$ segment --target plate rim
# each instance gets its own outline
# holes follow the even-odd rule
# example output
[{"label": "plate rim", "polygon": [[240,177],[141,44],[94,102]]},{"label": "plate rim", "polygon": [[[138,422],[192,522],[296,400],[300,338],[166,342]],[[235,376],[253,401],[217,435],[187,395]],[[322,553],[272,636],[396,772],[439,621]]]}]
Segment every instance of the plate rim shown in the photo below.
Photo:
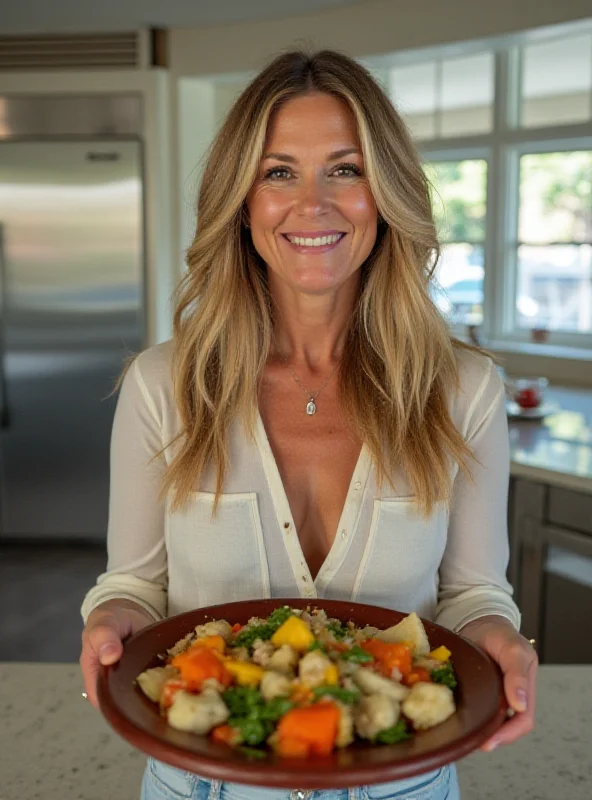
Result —
[{"label": "plate rim", "polygon": [[[152,758],[209,780],[288,789],[293,789],[295,785],[306,790],[338,789],[407,779],[441,767],[471,753],[492,736],[505,721],[508,707],[503,688],[503,678],[497,664],[484,650],[470,640],[428,619],[421,617],[424,626],[441,630],[460,639],[493,667],[497,677],[498,704],[495,713],[476,731],[468,731],[453,742],[454,754],[452,759],[441,751],[450,749],[450,745],[438,748],[431,753],[411,755],[406,759],[378,765],[365,764],[340,766],[338,773],[322,769],[322,765],[327,759],[316,759],[305,762],[301,759],[283,759],[279,762],[265,763],[259,760],[247,759],[239,763],[221,760],[206,754],[197,754],[170,742],[165,743],[124,715],[108,691],[109,679],[117,665],[102,666],[98,674],[97,694],[100,711],[113,729],[133,746]],[[264,602],[275,607],[294,604],[293,607],[323,607],[323,603],[342,605],[345,613],[346,607],[366,608],[405,616],[409,613],[370,604],[322,598],[292,598],[255,599],[216,604],[180,613],[148,625],[126,640],[121,661],[125,658],[125,647],[171,620],[181,621],[183,617],[191,618],[198,614],[216,618],[209,612],[218,608],[240,607],[248,604]],[[172,755],[172,760],[167,760],[162,751],[163,746],[167,751],[166,756]],[[304,762],[314,766],[309,770],[303,769]],[[379,778],[373,779],[372,771],[379,773]],[[141,699],[152,706],[148,699],[141,695]],[[332,774],[338,775],[337,781],[331,779]],[[288,773],[295,778],[288,782]],[[380,747],[398,747],[394,744]]]}]

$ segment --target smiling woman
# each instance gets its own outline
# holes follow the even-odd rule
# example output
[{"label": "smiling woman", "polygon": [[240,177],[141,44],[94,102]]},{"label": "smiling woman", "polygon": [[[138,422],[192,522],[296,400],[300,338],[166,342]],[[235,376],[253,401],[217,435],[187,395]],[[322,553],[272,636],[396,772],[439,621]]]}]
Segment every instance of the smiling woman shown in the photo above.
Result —
[{"label": "smiling woman", "polygon": [[[477,641],[501,665],[509,704],[517,712],[488,745],[512,741],[532,728],[536,655],[518,632],[520,617],[505,576],[508,558],[506,505],[509,459],[504,387],[490,358],[454,340],[430,295],[430,281],[438,250],[427,180],[406,127],[382,90],[359,64],[343,55],[324,50],[312,55],[298,52],[282,55],[261,72],[236,101],[212,146],[199,192],[198,225],[177,299],[173,340],[138,355],[123,380],[113,432],[108,567],[82,605],[86,623],[81,660],[89,698],[96,703],[96,669],[120,659],[123,638],[154,619],[218,603],[264,597],[321,597],[362,602],[420,614]],[[175,777],[184,785],[178,792],[153,763],[144,778],[143,800],[161,797],[285,798],[280,791]],[[459,795],[453,766],[440,772],[385,786],[319,794],[323,800],[372,796],[453,800]]]}]

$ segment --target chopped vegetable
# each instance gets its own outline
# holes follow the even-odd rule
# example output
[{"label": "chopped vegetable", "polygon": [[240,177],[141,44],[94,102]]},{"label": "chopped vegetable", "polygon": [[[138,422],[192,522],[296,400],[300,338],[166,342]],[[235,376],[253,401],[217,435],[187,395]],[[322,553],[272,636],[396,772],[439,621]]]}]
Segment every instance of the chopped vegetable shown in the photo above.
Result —
[{"label": "chopped vegetable", "polygon": [[242,661],[226,660],[224,664],[225,669],[235,678],[237,683],[241,686],[255,686],[259,684],[264,674],[264,669],[258,665]]},{"label": "chopped vegetable", "polygon": [[330,696],[346,704],[354,704],[360,697],[360,691],[353,689],[347,689],[333,685],[323,685],[314,689],[313,693],[315,697],[319,698],[323,696]]},{"label": "chopped vegetable", "polygon": [[242,630],[243,626],[239,623],[235,623],[232,627],[232,633],[235,634],[236,634]]},{"label": "chopped vegetable", "polygon": [[284,622],[293,614],[289,607],[285,606],[274,610],[270,615],[264,624],[244,626],[235,638],[233,642],[234,646],[243,646],[251,648],[256,639],[269,640]]},{"label": "chopped vegetable", "polygon": [[308,747],[308,752],[302,754],[327,755],[334,749],[340,718],[340,711],[338,706],[331,702],[322,702],[307,708],[296,708],[291,710],[280,719],[277,730],[280,753],[285,754],[286,742],[291,750],[296,742],[301,742]]},{"label": "chopped vegetable", "polygon": [[251,687],[231,687],[221,694],[223,699],[230,711],[231,715],[246,715],[254,708],[263,703],[263,699],[258,689]]},{"label": "chopped vegetable", "polygon": [[379,664],[382,672],[385,676],[390,677],[395,669],[399,671],[401,675],[406,675],[411,671],[412,667],[411,653],[408,647],[401,643],[386,643],[376,639],[371,639],[362,642],[361,646],[363,650],[372,654]]},{"label": "chopped vegetable", "polygon": [[310,651],[319,650],[324,653],[327,653],[327,650],[324,645],[321,644],[318,640],[314,640],[311,644],[308,649]]},{"label": "chopped vegetable", "polygon": [[201,691],[205,680],[214,679],[224,686],[229,686],[233,678],[226,669],[220,657],[212,650],[207,647],[194,645],[186,651],[174,657],[171,663],[181,672],[181,677],[189,691]]},{"label": "chopped vegetable", "polygon": [[432,678],[430,673],[425,667],[415,667],[412,671],[406,674],[403,678],[403,684],[409,687],[418,682],[432,682]]},{"label": "chopped vegetable", "polygon": [[314,640],[314,637],[308,624],[303,620],[295,616],[291,616],[278,628],[271,638],[271,642],[276,648],[286,644],[289,645],[298,652],[303,652],[307,651]]},{"label": "chopped vegetable", "polygon": [[227,724],[223,724],[216,727],[210,732],[213,740],[218,743],[234,746],[241,742],[241,734],[237,729]]},{"label": "chopped vegetable", "polygon": [[210,649],[220,653],[220,654],[224,654],[226,649],[226,643],[222,636],[218,635],[211,635],[209,636],[202,637],[196,640],[192,647],[201,647]]},{"label": "chopped vegetable", "polygon": [[354,645],[353,647],[340,654],[340,658],[349,661],[362,664],[374,661],[374,656],[360,647],[359,645]]},{"label": "chopped vegetable", "polygon": [[339,671],[336,665],[332,664],[325,670],[324,676],[324,680],[326,684],[333,685],[337,685],[339,681]]},{"label": "chopped vegetable", "polygon": [[338,639],[343,639],[348,633],[348,629],[338,621],[332,621],[327,624],[327,629]]},{"label": "chopped vegetable", "polygon": [[444,664],[440,667],[433,670],[432,669],[431,676],[433,682],[443,684],[452,689],[456,688],[457,682],[456,676],[452,664],[449,662]]},{"label": "chopped vegetable", "polygon": [[373,741],[384,744],[393,744],[400,741],[411,738],[404,720],[399,720],[395,725],[379,733]]},{"label": "chopped vegetable", "polygon": [[451,656],[451,651],[443,645],[431,651],[428,655],[429,657],[438,661],[445,662],[449,660]]}]

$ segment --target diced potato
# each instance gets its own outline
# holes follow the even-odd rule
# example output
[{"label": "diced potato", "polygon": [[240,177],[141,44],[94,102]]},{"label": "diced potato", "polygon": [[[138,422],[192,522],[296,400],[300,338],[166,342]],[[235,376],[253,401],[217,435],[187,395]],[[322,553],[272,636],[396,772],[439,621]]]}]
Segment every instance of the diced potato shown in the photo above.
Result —
[{"label": "diced potato", "polygon": [[425,630],[421,620],[415,612],[413,612],[396,625],[382,631],[376,635],[376,638],[388,643],[408,643],[413,649],[414,656],[420,656],[430,653],[430,644]]},{"label": "diced potato", "polygon": [[152,668],[141,673],[135,680],[145,695],[152,701],[157,703],[159,702],[163,687],[168,680],[177,678],[181,675],[176,668],[170,665]]},{"label": "diced potato", "polygon": [[262,667],[266,668],[268,667],[272,656],[275,652],[275,648],[271,641],[267,641],[260,639],[256,639],[253,644],[253,652],[252,659],[254,663]]},{"label": "diced potato", "polygon": [[175,695],[167,716],[168,721],[171,726],[179,730],[200,734],[206,734],[214,727],[225,722],[230,715],[228,708],[219,694],[210,688],[199,694],[192,694],[183,690],[178,691]]},{"label": "diced potato", "polygon": [[362,698],[356,705],[354,712],[355,727],[359,736],[366,739],[373,739],[381,732],[395,725],[398,721],[400,714],[400,705],[389,696],[380,694],[373,694]]},{"label": "diced potato", "polygon": [[388,696],[392,699],[399,702],[405,699],[409,693],[409,689],[401,684],[380,675],[368,669],[358,667],[352,676],[355,685],[365,694],[370,695],[379,693]]},{"label": "diced potato", "polygon": [[325,683],[327,672],[333,665],[329,658],[319,650],[315,650],[308,653],[302,657],[299,663],[299,678],[304,685],[310,688],[315,688]]},{"label": "diced potato", "polygon": [[268,668],[273,670],[287,674],[292,675],[299,661],[299,653],[289,645],[285,644],[278,648],[273,654],[269,660]]},{"label": "diced potato", "polygon": [[443,684],[420,682],[413,685],[408,696],[402,704],[402,709],[405,715],[409,718],[416,729],[427,729],[439,724],[455,713],[455,706],[453,694],[449,687]]},{"label": "diced potato", "polygon": [[345,747],[352,743],[354,739],[354,718],[352,706],[335,701],[340,711],[340,716],[337,735],[335,744],[339,748]]}]

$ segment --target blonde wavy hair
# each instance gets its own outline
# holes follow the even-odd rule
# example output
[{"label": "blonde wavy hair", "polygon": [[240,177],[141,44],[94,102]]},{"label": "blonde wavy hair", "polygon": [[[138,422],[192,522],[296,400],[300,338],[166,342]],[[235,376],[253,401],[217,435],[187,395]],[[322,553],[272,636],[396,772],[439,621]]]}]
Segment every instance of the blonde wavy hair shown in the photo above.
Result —
[{"label": "blonde wavy hair", "polygon": [[341,53],[327,50],[315,53],[290,52],[276,58],[251,82],[232,107],[209,152],[199,192],[196,236],[187,254],[188,270],[178,288],[174,318],[173,387],[182,423],[177,449],[163,480],[163,496],[172,491],[172,509],[183,507],[204,470],[211,465],[216,469],[216,503],[222,491],[229,464],[228,438],[230,425],[238,418],[252,437],[256,426],[258,388],[272,347],[274,313],[263,263],[244,224],[245,199],[259,171],[270,116],[280,105],[299,95],[320,91],[341,99],[355,115],[369,185],[382,219],[374,248],[362,268],[362,280],[338,377],[340,398],[352,431],[369,447],[380,480],[391,484],[395,466],[402,466],[421,511],[429,513],[438,502],[449,502],[451,492],[450,465],[454,461],[466,472],[470,451],[447,412],[450,392],[458,383],[455,342],[429,294],[429,283],[439,252],[428,183],[407,128],[381,88],[361,65]]}]

